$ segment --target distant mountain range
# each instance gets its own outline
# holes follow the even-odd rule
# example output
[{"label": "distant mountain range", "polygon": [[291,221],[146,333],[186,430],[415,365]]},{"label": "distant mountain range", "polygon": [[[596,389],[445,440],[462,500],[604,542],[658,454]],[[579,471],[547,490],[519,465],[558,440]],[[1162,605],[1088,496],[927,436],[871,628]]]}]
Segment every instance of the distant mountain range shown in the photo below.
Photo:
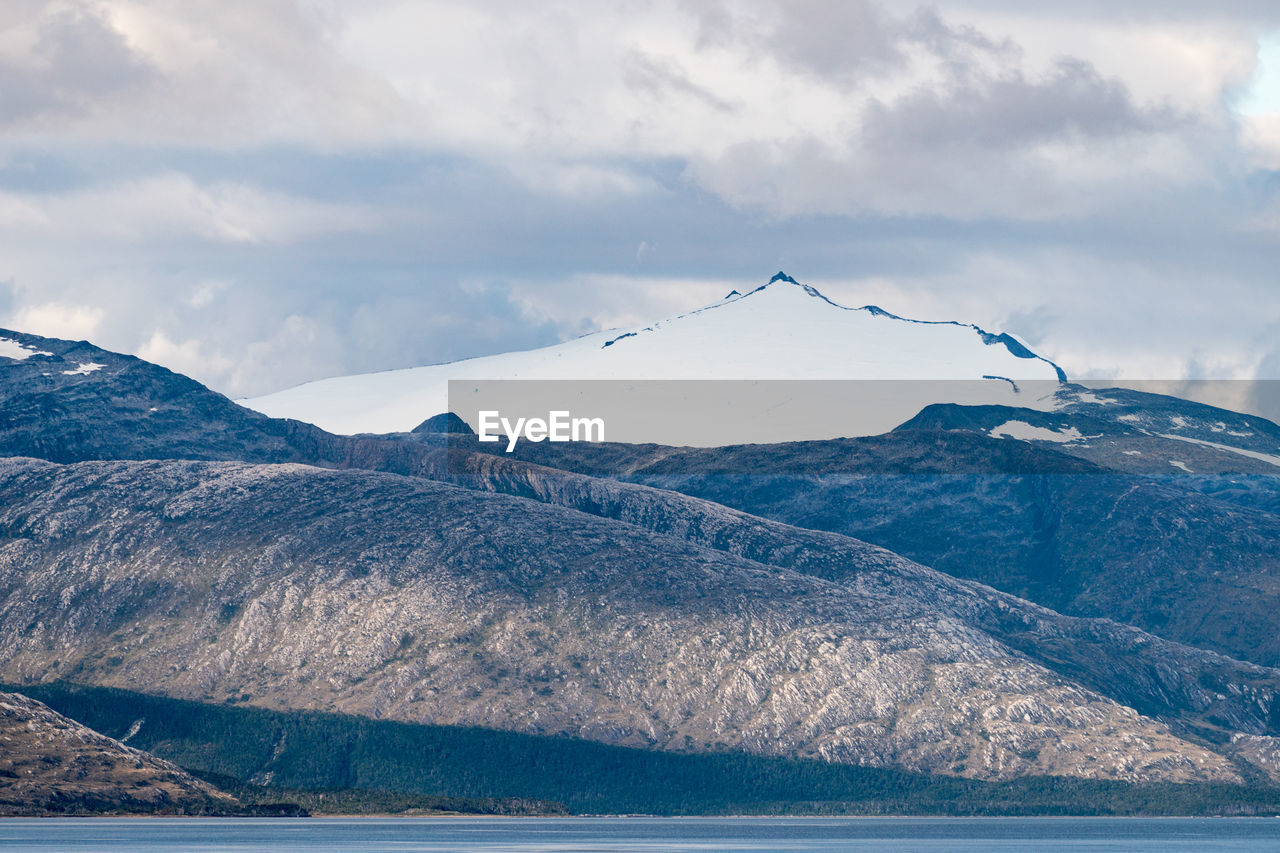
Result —
[{"label": "distant mountain range", "polygon": [[[524,443],[514,454],[476,440],[456,418],[419,418],[394,434],[347,436],[252,411],[165,369],[88,345],[0,331],[0,523],[0,680],[18,686],[60,681],[230,707],[336,712],[383,720],[557,737],[666,753],[740,755],[890,769],[935,778],[1000,782],[1048,776],[1129,784],[1224,785],[1254,799],[1280,782],[1280,647],[1276,643],[1280,518],[1272,506],[1280,429],[1270,422],[1159,395],[1089,390],[1060,382],[1058,369],[1007,339],[967,326],[914,324],[871,309],[848,312],[790,280],[782,279],[681,322],[731,324],[764,298],[914,331],[961,342],[957,371],[1026,365],[1030,373],[1049,371],[1057,393],[1033,407],[932,405],[885,435],[771,445],[678,448],[653,445]],[[545,798],[547,792],[492,790],[495,796]]]}]

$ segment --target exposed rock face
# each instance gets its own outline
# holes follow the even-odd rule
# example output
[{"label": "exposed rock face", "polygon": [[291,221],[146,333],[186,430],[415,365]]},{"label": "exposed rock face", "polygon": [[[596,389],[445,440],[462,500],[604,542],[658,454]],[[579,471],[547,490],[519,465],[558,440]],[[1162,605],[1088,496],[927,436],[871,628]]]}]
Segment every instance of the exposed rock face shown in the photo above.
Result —
[{"label": "exposed rock face", "polygon": [[[272,707],[332,709],[417,722],[470,724],[680,750],[731,748],[996,779],[1042,773],[1139,780],[1239,780],[1229,759],[1176,735],[1169,727],[1039,665],[976,625],[966,608],[989,609],[974,586],[964,607],[939,591],[936,574],[858,542],[843,559],[866,557],[839,582],[705,548],[637,526],[537,502],[405,477],[305,467],[199,463],[89,463],[67,466],[14,459],[0,464],[0,645],[12,651],[0,674],[15,681],[62,677],[189,698],[250,701]],[[1234,692],[1266,702],[1276,673],[1254,668]]]},{"label": "exposed rock face", "polygon": [[468,424],[455,414],[451,412],[445,412],[428,418],[412,430],[413,435],[469,435],[475,433]]},{"label": "exposed rock face", "polygon": [[0,815],[99,812],[208,814],[238,810],[238,801],[169,763],[97,733],[57,713],[38,701],[13,693],[0,693]]},{"label": "exposed rock face", "polygon": [[1230,747],[1238,756],[1265,773],[1275,782],[1280,782],[1280,738],[1239,733],[1231,738]]},{"label": "exposed rock face", "polygon": [[89,344],[34,336],[0,329],[0,339],[18,343],[33,353],[20,360],[0,357],[0,454],[12,456],[30,456],[62,462],[90,459],[200,458],[279,462],[303,460],[324,465],[331,450],[327,434],[308,424],[268,418],[239,406],[191,379],[134,357],[107,351]]},{"label": "exposed rock face", "polygon": [[[1102,466],[1109,456],[1088,462],[1056,445],[1045,446],[962,431],[911,429],[869,438],[710,449],[579,445],[521,444],[513,455],[545,464],[679,491],[799,527],[830,531],[872,542],[954,576],[978,581],[1070,615],[1106,618],[1136,626],[1161,636],[1269,666],[1280,664],[1280,514],[1267,511],[1266,495],[1280,495],[1280,469],[1246,457],[1235,457],[1249,465],[1272,467],[1277,475],[1229,475],[1212,480],[1147,476]],[[1174,445],[1181,459],[1198,450],[1218,456],[1232,455],[1180,441],[1138,436],[1128,441]],[[1222,499],[1230,491],[1252,497],[1255,507],[1240,499]],[[464,446],[487,452],[489,447],[460,439]],[[986,419],[999,423],[1016,409]]]},{"label": "exposed rock face", "polygon": [[1190,727],[1263,732],[1277,727],[1275,671],[1167,641],[1109,620],[1070,618],[1006,594],[927,569],[882,548],[842,536],[788,526],[685,495],[604,479],[588,477],[507,458],[455,451],[423,457],[423,475],[450,479],[473,488],[523,496],[640,526],[652,532],[859,588],[868,583],[877,584],[903,599],[923,598],[925,607],[942,606],[1046,666],[1145,713],[1176,718]]},{"label": "exposed rock face", "polygon": [[[900,428],[975,432],[998,436],[1011,422],[1024,428],[1010,430],[1027,442],[1051,444],[1066,453],[1095,461],[1113,469],[1158,476],[1189,473],[1259,473],[1276,476],[1280,471],[1280,426],[1269,420],[1171,396],[1120,388],[1090,389],[1068,384],[1055,391],[1049,411],[1001,406],[961,406],[946,404],[930,405]],[[1227,381],[1220,390],[1239,392]],[[1255,389],[1256,393],[1269,394],[1273,389]],[[1189,463],[1184,466],[1170,464],[1179,460]]]}]

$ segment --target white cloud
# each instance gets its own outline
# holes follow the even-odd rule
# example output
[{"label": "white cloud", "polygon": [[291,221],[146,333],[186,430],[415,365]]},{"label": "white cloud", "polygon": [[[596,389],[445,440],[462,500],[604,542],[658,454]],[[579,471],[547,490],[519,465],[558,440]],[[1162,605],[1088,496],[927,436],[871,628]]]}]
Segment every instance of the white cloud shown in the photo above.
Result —
[{"label": "white cloud", "polygon": [[331,146],[381,140],[397,121],[398,100],[386,82],[345,61],[331,45],[331,27],[342,25],[336,9],[327,14],[320,3],[241,0],[186,0],[180,5],[144,0],[101,0],[92,4],[136,60],[151,70],[155,78],[150,84],[124,91],[102,103],[103,108],[76,121],[50,120],[35,125],[32,132],[83,135],[109,141],[134,141],[142,137],[155,142],[233,147],[274,141],[307,139],[311,144]]},{"label": "white cloud", "polygon": [[176,341],[162,330],[158,330],[137,349],[137,355],[145,360],[153,362],[189,376],[216,382],[233,367],[233,362],[220,352],[211,351],[202,341],[195,339]]},{"label": "white cloud", "polygon": [[1256,169],[1280,170],[1280,105],[1276,111],[1268,114],[1242,116],[1240,120],[1242,145],[1250,165]]},{"label": "white cloud", "polygon": [[[716,302],[733,290],[754,286],[764,281],[745,283],[740,280],[610,274],[581,274],[554,282],[513,280],[506,285],[511,299],[527,316],[546,322],[553,322],[569,335],[643,324]],[[483,294],[484,287],[473,284],[470,289]]]},{"label": "white cloud", "polygon": [[988,251],[976,253],[951,272],[923,277],[898,276],[816,282],[829,296],[849,305],[873,304],[920,319],[954,319],[1014,334],[1026,341],[1034,351],[1056,362],[1073,378],[1164,380],[1186,378],[1246,379],[1257,376],[1268,346],[1241,333],[1246,329],[1280,325],[1280,302],[1252,300],[1250,284],[1223,283],[1211,272],[1176,272],[1149,268],[1137,263],[1087,257],[1066,250],[1029,251],[1019,257]]},{"label": "white cloud", "polygon": [[520,184],[536,192],[584,201],[623,198],[659,192],[662,188],[649,177],[636,174],[623,168],[605,166],[592,163],[564,163],[536,161],[513,164],[512,174]]},{"label": "white cloud", "polygon": [[88,340],[94,337],[104,318],[104,309],[95,306],[60,302],[50,302],[22,306],[11,315],[8,325],[16,330],[48,337],[76,340]]},{"label": "white cloud", "polygon": [[233,286],[233,282],[223,279],[214,279],[200,282],[193,290],[187,300],[187,304],[194,308],[204,308],[212,304],[219,294]]},{"label": "white cloud", "polygon": [[71,234],[78,241],[142,242],[188,237],[215,243],[288,243],[330,234],[369,228],[375,215],[362,207],[331,204],[265,190],[243,183],[220,181],[202,184],[183,174],[170,172],[56,193],[0,191],[0,221],[11,232],[65,240]]}]

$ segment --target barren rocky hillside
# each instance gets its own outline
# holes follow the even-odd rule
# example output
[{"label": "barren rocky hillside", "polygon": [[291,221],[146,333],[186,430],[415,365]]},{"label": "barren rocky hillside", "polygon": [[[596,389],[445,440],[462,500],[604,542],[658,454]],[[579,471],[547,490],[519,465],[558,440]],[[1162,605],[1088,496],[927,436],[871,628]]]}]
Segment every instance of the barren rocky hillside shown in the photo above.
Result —
[{"label": "barren rocky hillside", "polygon": [[[939,594],[938,575],[859,544],[865,568],[838,582],[710,549],[636,526],[538,502],[395,475],[284,466],[170,462],[53,464],[15,459],[1,464],[0,645],[13,650],[0,675],[16,682],[57,677],[205,700],[246,701],[270,707],[331,709],[408,721],[477,725],[676,750],[732,749],[995,778],[1044,773],[1097,778],[1188,780],[1241,778],[1229,759],[1172,732],[1169,726],[1045,668],[983,629],[971,612],[992,606],[975,597]],[[1239,720],[1275,697],[1276,673],[1225,662]],[[1263,734],[1256,710],[1246,725]]]},{"label": "barren rocky hillside", "polygon": [[[950,575],[975,580],[1070,615],[1105,618],[1136,626],[1160,636],[1270,666],[1280,664],[1280,636],[1275,615],[1280,607],[1280,514],[1266,510],[1265,495],[1280,493],[1280,468],[1237,455],[1244,463],[1271,469],[1272,474],[1159,477],[1104,467],[1045,442],[1039,445],[942,428],[900,430],[881,436],[833,441],[709,448],[522,444],[515,455],[551,466],[675,490],[799,527],[833,532],[872,542]],[[1198,446],[1166,439],[1183,459]],[[458,445],[491,453],[491,446],[454,438]],[[1254,507],[1230,495],[1258,498]]]},{"label": "barren rocky hillside", "polygon": [[97,733],[57,713],[37,701],[15,693],[0,693],[0,814],[60,814],[109,811],[125,813],[214,814],[240,810],[238,801],[169,763]]}]

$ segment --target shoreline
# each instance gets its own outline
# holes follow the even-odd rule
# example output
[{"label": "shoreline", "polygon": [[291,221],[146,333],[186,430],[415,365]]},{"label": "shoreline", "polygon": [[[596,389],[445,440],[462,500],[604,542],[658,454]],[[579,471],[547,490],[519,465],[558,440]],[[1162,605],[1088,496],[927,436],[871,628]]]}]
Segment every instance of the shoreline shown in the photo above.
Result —
[{"label": "shoreline", "polygon": [[982,821],[1028,820],[1079,821],[1180,821],[1203,820],[1258,821],[1280,820],[1280,815],[970,815],[755,815],[658,815],[636,814],[528,815],[485,815],[458,813],[422,814],[393,814],[314,814],[302,816],[135,814],[66,815],[62,814],[34,815],[0,815],[0,824],[9,821],[102,820],[249,821],[349,820],[353,821],[374,820],[465,820],[482,821],[549,820],[572,821],[630,820],[677,821]]}]

